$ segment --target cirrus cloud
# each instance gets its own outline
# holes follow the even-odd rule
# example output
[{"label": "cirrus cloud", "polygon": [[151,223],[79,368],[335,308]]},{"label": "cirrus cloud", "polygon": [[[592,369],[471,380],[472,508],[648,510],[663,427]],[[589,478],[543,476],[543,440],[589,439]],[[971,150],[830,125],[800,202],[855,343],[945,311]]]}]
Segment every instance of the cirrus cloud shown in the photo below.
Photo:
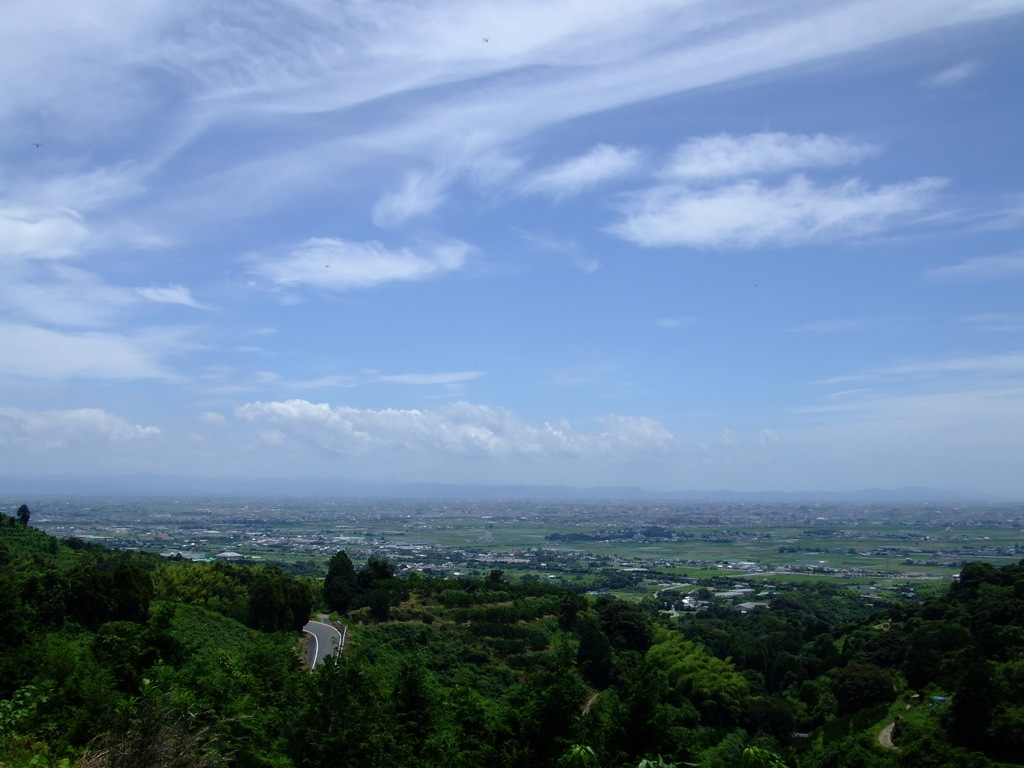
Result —
[{"label": "cirrus cloud", "polygon": [[90,233],[79,214],[67,208],[47,208],[32,206],[16,205],[0,207],[0,260],[33,258],[44,259],[60,259],[76,255],[87,246],[90,240]]},{"label": "cirrus cloud", "polygon": [[265,255],[252,256],[252,272],[269,280],[278,287],[313,286],[339,291],[357,290],[395,281],[419,281],[461,269],[471,248],[465,243],[455,240],[414,249],[406,248],[390,250],[377,241],[356,242],[332,238],[312,238],[292,248],[281,258]]},{"label": "cirrus cloud", "polygon": [[152,331],[135,338],[117,333],[66,333],[14,323],[0,323],[0,373],[6,376],[24,376],[54,380],[73,378],[138,380],[143,379],[172,379],[172,375],[165,370],[157,358],[171,349],[181,347],[180,331]]},{"label": "cirrus cloud", "polygon": [[645,247],[744,248],[791,245],[876,233],[928,205],[947,181],[937,178],[923,178],[910,182],[882,186],[872,189],[859,180],[851,180],[829,187],[819,186],[803,176],[795,176],[782,186],[771,187],[753,179],[709,190],[676,185],[664,185],[636,194],[624,208],[625,220],[608,228],[610,232],[626,240]]},{"label": "cirrus cloud", "polygon": [[713,180],[815,167],[831,167],[853,163],[877,153],[880,149],[874,145],[822,134],[812,136],[774,132],[737,136],[726,134],[691,139],[677,148],[668,166],[661,175],[667,178],[682,180]]},{"label": "cirrus cloud", "polygon": [[557,199],[579,193],[589,188],[632,172],[640,164],[641,154],[639,150],[631,148],[620,148],[603,144],[599,144],[583,155],[566,161],[556,166],[537,173],[523,184],[520,191],[524,194],[540,194],[549,196]]},{"label": "cirrus cloud", "polygon": [[1024,254],[1010,254],[1006,255],[971,258],[957,264],[933,269],[926,273],[927,278],[942,280],[984,281],[997,280],[1018,277],[1024,277]]}]

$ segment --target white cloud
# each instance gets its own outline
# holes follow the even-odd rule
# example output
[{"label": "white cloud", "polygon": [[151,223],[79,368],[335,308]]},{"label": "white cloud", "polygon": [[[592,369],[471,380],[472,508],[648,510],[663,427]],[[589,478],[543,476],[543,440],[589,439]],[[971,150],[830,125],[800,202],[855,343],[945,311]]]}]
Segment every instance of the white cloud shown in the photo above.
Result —
[{"label": "white cloud", "polygon": [[933,269],[926,272],[926,276],[932,279],[944,280],[987,281],[1024,277],[1024,255],[1015,254],[998,256],[980,257],[968,259],[958,264]]},{"label": "white cloud", "polygon": [[438,174],[410,173],[400,191],[385,195],[375,205],[373,211],[373,222],[381,227],[391,227],[402,223],[408,219],[430,213],[444,203],[447,180]]},{"label": "white cloud", "polygon": [[[597,8],[580,0],[530,1],[512,4],[458,0],[448,3],[262,3],[258,11],[230,5],[99,0],[84,10],[64,2],[58,12],[30,0],[10,0],[0,41],[11,65],[0,72],[0,119],[13,128],[30,115],[64,133],[45,143],[92,154],[114,149],[127,136],[144,137],[131,156],[149,158],[73,176],[58,172],[47,200],[78,198],[74,210],[90,211],[123,195],[147,192],[184,227],[200,217],[250,216],[302,195],[352,185],[377,203],[373,218],[388,227],[437,209],[459,176],[490,185],[515,171],[504,153],[511,143],[543,127],[659,97],[856,52],[906,36],[1019,12],[1019,4],[907,0],[896,15],[879,3],[845,0],[819,6],[767,1],[752,7],[734,3],[608,2]],[[587,163],[552,170],[546,194],[570,194],[607,177],[609,170],[596,155]],[[385,197],[369,169],[382,156],[414,159],[419,170]],[[166,191],[153,182],[152,173],[184,155],[191,180]],[[820,137],[799,137],[802,151],[856,152],[865,147]],[[282,134],[283,115],[302,127],[299,136]],[[483,28],[492,28],[490,44],[482,43]],[[221,140],[229,133],[256,142]]]},{"label": "white cloud", "polygon": [[1024,194],[1017,194],[1006,195],[1000,205],[990,207],[973,215],[979,230],[1016,230],[1024,226]]},{"label": "white cloud", "polygon": [[458,372],[394,374],[390,375],[378,374],[374,376],[374,380],[379,382],[418,385],[438,385],[459,384],[474,380],[483,375],[483,371],[458,371]]},{"label": "white cloud", "polygon": [[62,448],[74,443],[94,443],[97,439],[117,443],[131,442],[161,435],[158,427],[134,425],[122,418],[100,409],[88,408],[65,410],[31,411],[18,408],[0,408],[0,444],[19,444],[34,450],[46,450]]},{"label": "white cloud", "polygon": [[935,88],[940,87],[945,87],[957,84],[974,76],[979,70],[978,62],[970,61],[966,61],[952,66],[930,76],[923,81],[924,85]]},{"label": "white cloud", "polygon": [[43,209],[56,210],[71,209],[79,213],[105,209],[111,203],[138,196],[146,192],[141,180],[149,170],[139,165],[123,163],[112,167],[98,167],[73,173],[65,172],[41,176],[37,174],[13,179],[9,187],[11,195],[33,206]]},{"label": "white cloud", "polygon": [[638,166],[641,160],[641,154],[638,149],[616,147],[603,144],[599,144],[583,155],[566,161],[556,166],[539,172],[521,185],[520,192],[524,194],[540,194],[550,196],[557,199],[578,194],[590,188],[633,172]]},{"label": "white cloud", "polygon": [[662,328],[669,329],[674,329],[694,322],[694,318],[688,317],[665,317],[657,320],[657,325]]},{"label": "white cloud", "polygon": [[90,272],[61,264],[51,264],[45,276],[37,276],[34,281],[12,276],[0,283],[0,305],[17,313],[21,319],[38,321],[52,325],[79,327],[92,327],[109,325],[125,308],[139,300],[133,291],[105,283]]},{"label": "white cloud", "polygon": [[199,414],[199,420],[206,424],[214,426],[223,426],[227,424],[227,419],[220,413],[211,411],[207,411]]},{"label": "white cloud", "polygon": [[89,244],[90,233],[79,214],[67,208],[45,208],[16,205],[0,207],[0,260],[7,261],[26,258],[45,259],[60,259],[76,255]]},{"label": "white cloud", "polygon": [[148,288],[135,288],[136,293],[143,298],[154,302],[176,304],[196,308],[205,309],[209,308],[194,299],[189,289],[180,285],[173,285],[163,288],[152,287]]},{"label": "white cloud", "polygon": [[0,323],[0,374],[10,377],[26,377],[48,379],[82,378],[103,379],[167,379],[171,378],[156,359],[174,340],[160,334],[147,334],[134,338],[115,333],[65,333],[13,323]]},{"label": "white cloud", "polygon": [[661,174],[664,178],[686,181],[699,181],[746,177],[817,167],[832,167],[854,163],[878,153],[879,148],[873,145],[821,134],[811,136],[780,133],[760,133],[742,136],[726,134],[691,139],[679,147]]},{"label": "white cloud", "polygon": [[829,187],[820,187],[802,176],[796,176],[780,187],[769,187],[757,181],[746,181],[709,190],[666,184],[636,194],[624,208],[625,220],[608,228],[610,232],[639,245],[648,247],[749,248],[764,246],[781,246],[861,236],[881,231],[927,206],[946,182],[942,179],[928,178],[871,189],[857,179]]},{"label": "white cloud", "polygon": [[537,233],[529,232],[517,227],[512,227],[513,231],[527,242],[543,250],[566,254],[576,254],[580,249],[579,244],[573,239],[566,239],[557,237],[547,232]]},{"label": "white cloud", "polygon": [[959,319],[958,323],[969,325],[979,330],[990,332],[1011,332],[1024,331],[1024,313],[983,313]]},{"label": "white cloud", "polygon": [[898,430],[906,430],[907,423],[914,426],[907,434],[919,436],[940,427],[971,427],[969,435],[983,435],[996,425],[1016,433],[1016,440],[1020,441],[1019,428],[1024,427],[1024,389],[1019,386],[1001,387],[949,388],[933,392],[898,393],[856,389],[850,396],[840,401],[797,409],[797,413],[817,416],[827,420],[858,422],[863,425],[873,422],[891,426]]},{"label": "white cloud", "polygon": [[85,328],[111,325],[129,309],[145,300],[161,303],[177,304],[197,308],[207,308],[192,297],[189,290],[182,286],[174,285],[163,288],[127,288],[110,285],[91,272],[59,263],[49,263],[42,274],[35,274],[33,280],[18,274],[8,274],[6,280],[0,280],[0,306],[17,313],[18,318],[54,325]]},{"label": "white cloud", "polygon": [[470,246],[458,240],[411,249],[390,250],[377,242],[357,242],[328,238],[312,238],[293,248],[282,258],[263,255],[253,257],[252,272],[265,278],[280,286],[312,286],[339,291],[362,289],[393,281],[418,281],[459,270],[465,262]]},{"label": "white cloud", "polygon": [[731,449],[735,448],[740,444],[740,439],[733,430],[726,429],[719,435],[718,444],[724,448]]},{"label": "white cloud", "polygon": [[869,323],[863,319],[836,319],[832,320],[817,321],[789,329],[791,332],[800,333],[829,333],[864,329]]},{"label": "white cloud", "polygon": [[877,369],[861,374],[833,377],[816,382],[820,384],[832,384],[853,381],[892,379],[921,379],[926,377],[935,378],[943,375],[972,376],[979,381],[1007,376],[1015,377],[1024,372],[1024,352],[1011,352],[1000,354],[982,355],[970,357],[954,357],[911,362]]},{"label": "white cloud", "polygon": [[272,426],[278,434],[333,452],[356,455],[378,450],[398,449],[458,456],[492,456],[625,458],[639,454],[661,453],[675,449],[675,439],[665,427],[653,419],[618,416],[606,416],[599,419],[605,431],[587,434],[577,432],[567,422],[528,424],[506,409],[460,402],[431,410],[366,410],[298,400],[280,402],[259,402],[243,405],[235,411],[238,417]]},{"label": "white cloud", "polygon": [[829,333],[866,330],[888,327],[913,319],[907,316],[884,316],[880,317],[846,318],[816,321],[788,329],[794,333]]}]

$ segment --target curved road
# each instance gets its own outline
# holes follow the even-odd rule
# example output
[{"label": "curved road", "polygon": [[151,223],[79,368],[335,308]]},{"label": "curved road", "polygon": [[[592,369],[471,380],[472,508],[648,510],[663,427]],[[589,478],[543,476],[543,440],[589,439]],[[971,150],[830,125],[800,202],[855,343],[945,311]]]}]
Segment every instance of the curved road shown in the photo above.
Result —
[{"label": "curved road", "polygon": [[893,722],[884,727],[878,736],[878,740],[881,745],[882,746],[889,749],[899,749],[892,743],[892,733],[896,722]]},{"label": "curved road", "polygon": [[306,649],[306,659],[310,670],[322,663],[324,659],[336,650],[344,650],[345,636],[330,624],[320,621],[311,621],[303,627],[303,631],[309,635],[311,640]]}]

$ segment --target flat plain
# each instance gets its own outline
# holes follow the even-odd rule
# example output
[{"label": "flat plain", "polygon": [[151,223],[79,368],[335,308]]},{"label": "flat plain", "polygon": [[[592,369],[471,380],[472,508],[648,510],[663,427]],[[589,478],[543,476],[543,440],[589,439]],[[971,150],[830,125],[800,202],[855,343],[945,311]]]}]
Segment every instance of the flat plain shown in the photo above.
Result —
[{"label": "flat plain", "polygon": [[275,563],[301,574],[322,577],[332,554],[343,549],[357,562],[375,554],[387,556],[403,572],[421,571],[437,575],[486,575],[492,568],[577,589],[607,589],[640,597],[674,585],[693,586],[702,578],[802,582],[811,579],[838,579],[853,585],[949,582],[969,560],[998,565],[1020,561],[1024,503],[771,503],[588,501],[405,499],[183,498],[54,497],[0,500],[12,512],[22,503],[30,503],[33,525],[52,535],[194,559],[226,559]]}]

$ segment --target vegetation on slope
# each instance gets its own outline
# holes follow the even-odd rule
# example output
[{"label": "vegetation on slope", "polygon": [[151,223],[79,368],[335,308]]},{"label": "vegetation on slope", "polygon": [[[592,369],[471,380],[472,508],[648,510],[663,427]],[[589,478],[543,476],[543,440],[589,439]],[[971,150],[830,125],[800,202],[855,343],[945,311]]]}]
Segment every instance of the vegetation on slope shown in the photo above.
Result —
[{"label": "vegetation on slope", "polygon": [[[946,594],[877,611],[850,590],[821,584],[774,595],[768,609],[742,614],[721,607],[671,620],[644,603],[583,595],[529,581],[509,581],[500,570],[483,579],[399,578],[386,558],[374,557],[357,569],[345,553],[335,555],[324,583],[292,576],[271,567],[167,560],[154,555],[109,551],[72,540],[58,541],[7,515],[0,518],[0,766],[262,766],[309,768],[355,762],[368,766],[540,768],[571,765],[622,767],[694,764],[709,768],[744,765],[831,768],[1013,764],[1024,754],[1024,563],[999,569],[972,563]],[[300,665],[298,630],[314,609],[335,610],[350,627],[347,650],[311,672]],[[894,749],[879,743],[879,731],[890,723]]]}]

